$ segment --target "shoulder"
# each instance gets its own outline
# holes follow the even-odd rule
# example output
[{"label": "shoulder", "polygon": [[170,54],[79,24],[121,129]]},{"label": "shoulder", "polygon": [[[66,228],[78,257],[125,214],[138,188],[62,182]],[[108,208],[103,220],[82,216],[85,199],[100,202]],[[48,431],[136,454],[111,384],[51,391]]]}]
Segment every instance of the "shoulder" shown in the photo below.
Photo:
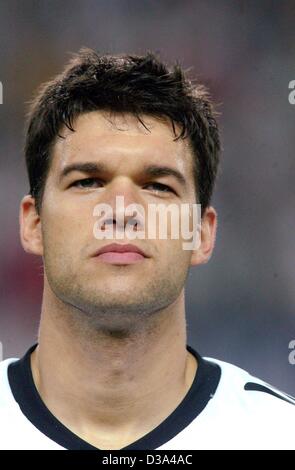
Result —
[{"label": "shoulder", "polygon": [[215,414],[219,415],[225,422],[232,423],[233,428],[240,429],[242,423],[248,436],[252,434],[253,438],[261,442],[265,438],[265,445],[272,442],[274,446],[288,442],[293,434],[295,419],[295,398],[260,379],[254,376],[245,370],[232,364],[212,358],[203,358],[206,360],[216,364],[221,368],[221,374],[219,384],[211,404]]},{"label": "shoulder", "polygon": [[221,371],[221,375],[219,387],[219,390],[230,395],[234,394],[238,397],[243,397],[243,399],[253,403],[258,402],[260,406],[262,402],[266,400],[271,402],[273,406],[275,404],[281,405],[285,403],[293,407],[295,404],[295,398],[257,377],[245,370],[233,364],[213,358],[203,358],[207,361],[219,365]]},{"label": "shoulder", "polygon": [[0,362],[0,411],[3,411],[2,412],[6,410],[8,405],[14,402],[8,378],[8,369],[9,365],[17,361],[19,359],[15,358],[11,358]]},{"label": "shoulder", "polygon": [[6,448],[7,439],[13,440],[10,436],[14,436],[19,428],[18,426],[21,415],[19,408],[13,396],[10,386],[8,376],[8,366],[18,359],[12,358],[0,362],[0,449]]},{"label": "shoulder", "polygon": [[239,367],[229,363],[210,357],[202,357],[205,362],[220,367],[220,378],[215,391],[202,413],[191,424],[187,430],[187,438],[190,443],[191,436],[198,432],[198,444],[200,448],[229,449],[294,449],[295,398],[283,392]]}]

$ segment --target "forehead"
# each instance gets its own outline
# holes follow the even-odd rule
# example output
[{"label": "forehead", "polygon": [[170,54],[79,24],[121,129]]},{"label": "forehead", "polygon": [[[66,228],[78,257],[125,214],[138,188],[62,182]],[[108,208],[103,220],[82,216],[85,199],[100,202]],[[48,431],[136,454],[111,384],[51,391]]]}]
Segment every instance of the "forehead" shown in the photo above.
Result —
[{"label": "forehead", "polygon": [[[83,161],[104,162],[112,169],[118,168],[118,165],[135,165],[159,163],[169,164],[186,174],[192,173],[192,156],[188,139],[180,139],[173,141],[175,137],[171,123],[168,119],[161,119],[144,115],[142,119],[147,129],[142,124],[136,117],[128,113],[121,114],[98,111],[80,114],[74,121],[75,133],[65,127],[59,132],[64,138],[57,138],[53,151],[52,171],[62,171],[66,165]],[[176,125],[177,136],[181,129]]]}]

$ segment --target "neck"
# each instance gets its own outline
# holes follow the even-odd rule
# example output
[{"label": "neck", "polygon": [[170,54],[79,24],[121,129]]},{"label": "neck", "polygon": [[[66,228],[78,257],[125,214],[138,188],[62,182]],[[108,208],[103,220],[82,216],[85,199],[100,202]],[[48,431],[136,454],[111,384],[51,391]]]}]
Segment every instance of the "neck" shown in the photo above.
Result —
[{"label": "neck", "polygon": [[50,302],[50,308],[44,296],[38,346],[32,355],[32,371],[36,386],[43,400],[51,412],[66,426],[81,437],[100,448],[114,449],[133,441],[150,431],[166,418],[180,403],[192,384],[196,371],[197,364],[195,359],[186,349],[186,328],[184,306],[184,292],[174,304],[156,314],[149,323],[131,331],[124,331],[124,336],[101,330],[95,331],[69,314],[58,308],[58,302]]}]

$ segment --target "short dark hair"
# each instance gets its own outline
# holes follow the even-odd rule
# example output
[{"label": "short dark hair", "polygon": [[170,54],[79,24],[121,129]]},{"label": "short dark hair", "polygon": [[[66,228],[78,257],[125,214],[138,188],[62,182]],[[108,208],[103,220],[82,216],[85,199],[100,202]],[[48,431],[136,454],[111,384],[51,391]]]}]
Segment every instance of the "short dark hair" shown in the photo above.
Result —
[{"label": "short dark hair", "polygon": [[[97,110],[108,110],[114,112],[133,113],[146,128],[142,119],[143,115],[170,119],[176,140],[180,138],[188,138],[194,156],[193,161],[194,175],[197,199],[201,206],[203,216],[205,208],[209,206],[218,169],[220,149],[220,140],[215,111],[207,90],[204,86],[189,80],[178,62],[170,68],[160,60],[154,53],[149,51],[144,56],[123,54],[116,55],[100,54],[89,48],[81,48],[71,59],[60,74],[40,87],[31,103],[27,116],[27,125],[25,141],[25,155],[30,187],[30,194],[35,198],[37,210],[41,208],[42,198],[50,163],[51,150],[63,124],[74,132],[73,121],[79,114]],[[176,136],[175,123],[180,125],[180,134]]]}]

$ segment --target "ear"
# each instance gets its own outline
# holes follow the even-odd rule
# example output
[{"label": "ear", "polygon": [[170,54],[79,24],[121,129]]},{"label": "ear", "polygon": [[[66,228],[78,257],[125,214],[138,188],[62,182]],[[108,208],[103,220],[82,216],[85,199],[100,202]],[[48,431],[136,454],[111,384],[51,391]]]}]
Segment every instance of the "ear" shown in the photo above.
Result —
[{"label": "ear", "polygon": [[35,199],[29,195],[25,195],[21,201],[20,208],[19,218],[20,228],[20,235],[21,243],[25,251],[29,253],[42,256],[43,254],[43,245],[41,229],[41,220],[39,214],[37,213]]},{"label": "ear", "polygon": [[212,254],[214,248],[216,236],[217,226],[217,214],[214,208],[211,206],[206,208],[201,221],[200,242],[197,249],[192,250],[191,267],[199,264],[204,264],[208,262]]}]

